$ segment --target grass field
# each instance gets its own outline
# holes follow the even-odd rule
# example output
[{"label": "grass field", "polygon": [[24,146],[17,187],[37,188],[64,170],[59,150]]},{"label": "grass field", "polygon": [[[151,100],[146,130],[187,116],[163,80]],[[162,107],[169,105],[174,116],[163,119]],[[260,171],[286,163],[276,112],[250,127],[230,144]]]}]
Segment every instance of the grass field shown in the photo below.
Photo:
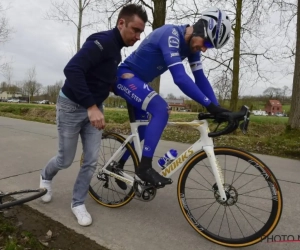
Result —
[{"label": "grass field", "polygon": [[[228,135],[222,136],[215,139],[215,144],[219,146],[234,146],[248,151],[271,155],[300,159],[300,131],[287,131],[286,126],[288,121],[288,117],[264,116],[257,116],[251,115],[250,122],[247,135],[243,135],[240,130]],[[14,118],[23,119],[41,122],[55,124],[55,120],[56,112],[55,105],[18,104],[0,103],[0,115]],[[105,108],[106,130],[124,134],[129,134],[130,130],[127,111],[126,109],[121,109]],[[173,127],[174,126],[165,128],[161,139],[186,143],[194,143],[199,137],[199,133],[191,128]],[[183,112],[172,112],[168,121],[191,121],[197,119],[197,113]],[[210,123],[211,131],[216,124]]]}]

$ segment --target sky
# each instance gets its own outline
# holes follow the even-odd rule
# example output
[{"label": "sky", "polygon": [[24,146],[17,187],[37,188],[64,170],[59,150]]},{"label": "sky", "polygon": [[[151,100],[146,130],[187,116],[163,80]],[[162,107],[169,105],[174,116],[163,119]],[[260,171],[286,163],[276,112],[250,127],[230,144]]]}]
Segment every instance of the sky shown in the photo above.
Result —
[{"label": "sky", "polygon": [[[0,44],[0,56],[10,62],[13,70],[12,79],[13,82],[23,81],[27,78],[29,69],[35,67],[37,75],[37,81],[45,86],[55,84],[57,81],[65,79],[63,69],[72,56],[71,48],[74,43],[76,33],[75,26],[55,21],[45,19],[45,15],[51,6],[51,1],[31,0],[1,0],[2,5],[5,7],[9,6],[5,15],[14,31],[11,35],[11,40],[4,44]],[[292,84],[292,75],[283,78],[280,74],[278,78],[271,83],[259,83],[254,86],[245,86],[242,94],[255,95],[261,94],[268,87],[281,87],[285,85],[291,88]],[[160,91],[165,97],[169,92],[178,97],[184,95],[180,90],[173,82],[171,75],[168,71],[161,76],[161,87]],[[88,35],[94,33],[96,30],[85,30],[82,35],[82,41],[84,41]],[[140,42],[137,42],[134,47],[127,49],[126,54],[136,49]],[[5,79],[0,73],[0,82],[5,81]],[[150,29],[146,29],[146,34],[150,32]]]}]

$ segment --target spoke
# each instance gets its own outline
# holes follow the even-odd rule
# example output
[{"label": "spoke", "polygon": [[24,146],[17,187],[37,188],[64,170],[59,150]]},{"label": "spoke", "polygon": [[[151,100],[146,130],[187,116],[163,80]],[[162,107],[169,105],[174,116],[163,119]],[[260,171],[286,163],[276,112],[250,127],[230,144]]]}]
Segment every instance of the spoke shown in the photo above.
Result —
[{"label": "spoke", "polygon": [[218,235],[220,235],[221,228],[223,223],[224,217],[225,217],[226,207],[225,207],[222,219],[219,230]]},{"label": "spoke", "polygon": [[236,172],[239,159],[240,158],[237,158],[237,162],[235,167],[234,174],[232,178],[231,186],[232,185],[233,185]]},{"label": "spoke", "polygon": [[[104,188],[102,184],[101,186],[101,181],[99,187],[99,188],[102,187],[101,191],[102,189],[101,193],[101,197],[103,197],[103,192]],[[97,191],[97,193],[98,193],[98,192]],[[99,189],[98,189],[98,190],[99,190]]]},{"label": "spoke", "polygon": [[[267,223],[262,221],[256,217],[252,215],[244,209],[240,207],[236,204],[235,205],[236,207],[242,211],[243,211],[255,219],[259,221],[263,224]],[[255,232],[257,231],[255,230],[254,230]]]},{"label": "spoke", "polygon": [[[241,208],[235,204],[238,209],[248,223],[255,233],[257,231],[253,228],[252,224],[251,224],[243,213],[242,210],[242,208]],[[252,217],[256,218],[255,217],[251,215]],[[247,212],[244,210],[243,210],[243,211]],[[250,215],[251,214],[247,213],[248,214]]]},{"label": "spoke", "polygon": [[199,163],[200,166],[203,166],[207,168],[209,170],[207,171],[211,171],[209,172],[213,175],[210,165],[209,167],[202,159],[202,164]]},{"label": "spoke", "polygon": [[203,191],[207,191],[212,192],[212,190],[208,189],[203,189],[195,188],[185,187],[185,189],[190,189]]},{"label": "spoke", "polygon": [[238,188],[235,189],[238,190],[244,187],[249,184],[249,183],[253,181],[259,177],[261,176],[256,176],[256,177],[249,181],[245,183],[245,184]]},{"label": "spoke", "polygon": [[190,211],[200,208],[210,205],[216,203],[214,202],[210,203],[194,208],[192,209],[190,209]]},{"label": "spoke", "polygon": [[[241,195],[248,194],[249,193],[260,190],[267,188],[269,189],[269,186],[265,186],[267,187],[258,188],[258,189],[251,190],[247,192],[245,192],[241,194],[238,195]],[[237,188],[236,190],[238,190]]]},{"label": "spoke", "polygon": [[221,205],[219,203],[219,206],[211,220],[208,226],[207,227],[208,229],[210,225],[217,213]]},{"label": "spoke", "polygon": [[246,204],[239,202],[239,204],[240,204],[251,207],[252,208],[262,211],[269,213],[272,213],[263,209],[259,208]]},{"label": "spoke", "polygon": [[[212,184],[201,174],[195,169],[195,167],[192,169],[194,170],[205,180],[208,184],[209,185],[211,186]],[[203,184],[203,186],[204,186],[204,185]]]},{"label": "spoke", "polygon": [[215,204],[216,201],[212,203],[211,206],[209,206],[197,220],[198,222],[200,218],[211,208],[213,204]]},{"label": "spoke", "polygon": [[[248,195],[244,195],[242,196],[248,197],[262,199],[272,201],[272,199],[264,197],[260,197]],[[239,197],[241,195],[240,193]]]},{"label": "spoke", "polygon": [[229,206],[230,213],[231,211],[232,216],[236,223],[240,231],[244,238],[246,237],[244,235],[240,228],[239,224],[238,224],[236,219],[234,215],[233,214],[233,213],[230,208]]},{"label": "spoke", "polygon": [[261,176],[261,174],[257,175],[258,174],[244,173],[246,172],[235,171],[227,169],[226,171],[229,172],[233,172],[245,175],[250,176]]},{"label": "spoke", "polygon": [[206,199],[210,199],[215,200],[215,198],[195,198],[191,197],[193,198],[186,198],[186,200],[189,199],[200,199],[201,200]]},{"label": "spoke", "polygon": [[212,190],[208,188],[195,180],[190,177],[187,178],[190,179],[201,186],[207,189],[208,190]]},{"label": "spoke", "polygon": [[227,155],[225,155],[225,162],[223,170],[224,176],[224,182],[226,179],[226,170],[227,172],[226,168],[227,162],[226,164],[227,160]]},{"label": "spoke", "polygon": [[[228,218],[227,212],[226,213],[226,215],[229,232],[231,240],[232,239],[231,230],[230,231],[230,226]],[[225,212],[226,210],[227,211],[227,207],[225,207]]]},{"label": "spoke", "polygon": [[[232,182],[231,185],[232,185],[247,171],[250,166],[252,166],[250,163],[249,166],[242,172],[241,172],[239,176],[234,180],[234,177]],[[236,167],[237,169],[237,164]],[[238,159],[239,161],[239,158]]]}]

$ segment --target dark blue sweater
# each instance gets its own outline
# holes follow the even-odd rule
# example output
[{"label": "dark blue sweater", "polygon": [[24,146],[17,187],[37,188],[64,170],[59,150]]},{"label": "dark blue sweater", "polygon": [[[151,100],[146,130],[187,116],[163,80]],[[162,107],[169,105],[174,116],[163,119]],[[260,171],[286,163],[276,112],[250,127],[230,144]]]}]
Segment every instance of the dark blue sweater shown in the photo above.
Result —
[{"label": "dark blue sweater", "polygon": [[108,97],[110,88],[116,80],[117,67],[121,60],[121,49],[125,45],[118,29],[114,27],[114,29],[93,34],[89,36],[81,48],[68,63],[64,69],[64,73],[66,77],[65,83],[62,88],[62,92],[72,101],[86,108],[93,106],[94,104],[99,105]]}]

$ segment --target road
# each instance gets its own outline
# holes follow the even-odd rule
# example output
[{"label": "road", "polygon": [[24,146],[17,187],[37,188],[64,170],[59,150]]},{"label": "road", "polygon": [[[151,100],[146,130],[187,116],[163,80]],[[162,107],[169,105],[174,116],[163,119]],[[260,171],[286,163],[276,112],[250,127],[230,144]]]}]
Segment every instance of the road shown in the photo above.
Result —
[{"label": "road", "polygon": [[[81,145],[79,141],[76,157],[71,167],[59,173],[53,181],[53,201],[48,204],[43,204],[38,199],[27,204],[31,206],[54,220],[62,223],[68,227],[94,240],[99,244],[113,250],[151,250],[155,249],[164,250],[176,250],[189,249],[193,250],[210,249],[228,249],[225,247],[219,246],[206,240],[195,232],[185,219],[179,207],[176,195],[176,178],[171,186],[159,190],[154,200],[150,202],[142,202],[135,199],[122,208],[112,209],[101,206],[90,197],[87,198],[86,205],[93,218],[93,224],[89,227],[80,227],[71,212],[70,205],[73,185],[78,171],[81,152]],[[39,184],[39,173],[50,158],[56,154],[57,146],[57,134],[55,125],[46,124],[15,119],[0,117],[0,160],[1,164],[0,173],[0,190],[5,191],[27,188],[36,188]],[[300,218],[300,161],[255,154],[269,166],[279,180],[283,195],[283,212],[280,222],[272,234],[279,241],[279,234],[283,240],[284,235],[291,235],[297,239],[300,234],[299,226]],[[251,250],[258,249],[300,249],[300,242],[268,243],[266,241],[247,248]],[[186,149],[186,144],[161,141],[155,155],[160,156],[172,147],[180,151]]]}]

